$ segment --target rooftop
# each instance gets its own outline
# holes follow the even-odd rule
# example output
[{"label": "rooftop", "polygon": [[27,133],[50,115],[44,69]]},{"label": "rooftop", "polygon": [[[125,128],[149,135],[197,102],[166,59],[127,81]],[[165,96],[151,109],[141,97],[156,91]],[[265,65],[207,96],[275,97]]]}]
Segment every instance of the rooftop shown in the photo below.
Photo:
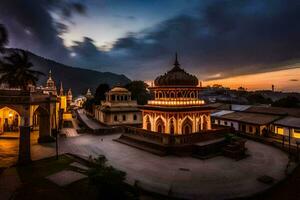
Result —
[{"label": "rooftop", "polygon": [[236,121],[253,124],[262,125],[271,123],[276,120],[280,118],[281,116],[276,115],[272,115],[255,113],[238,112],[235,112],[231,113],[220,116],[220,118],[229,120]]},{"label": "rooftop", "polygon": [[300,118],[295,117],[291,117],[289,116],[287,117],[286,117],[275,122],[274,123],[274,124],[287,127],[298,128],[300,129]]},{"label": "rooftop", "polygon": [[300,117],[300,109],[298,108],[289,108],[273,107],[257,106],[253,106],[245,110],[245,112],[260,113],[266,114],[279,115],[287,115],[296,117]]}]

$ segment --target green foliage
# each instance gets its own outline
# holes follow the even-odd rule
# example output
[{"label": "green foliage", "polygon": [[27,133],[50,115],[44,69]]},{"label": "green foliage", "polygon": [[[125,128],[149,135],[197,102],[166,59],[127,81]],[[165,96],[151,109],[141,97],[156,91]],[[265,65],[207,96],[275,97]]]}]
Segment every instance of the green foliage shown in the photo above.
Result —
[{"label": "green foliage", "polygon": [[272,100],[269,98],[265,98],[264,96],[260,94],[254,93],[255,94],[251,94],[247,97],[247,101],[248,100],[250,104],[272,104]]},{"label": "green foliage", "polygon": [[105,93],[109,91],[110,88],[109,85],[104,83],[105,84],[100,84],[97,88],[94,96],[96,103],[101,104],[99,103],[103,100],[105,100]]},{"label": "green foliage", "polygon": [[142,81],[133,81],[131,82],[125,86],[132,94],[132,99],[137,100],[137,102],[139,105],[143,105],[147,104],[147,102],[150,98],[150,94],[148,90],[147,91],[148,85]]},{"label": "green foliage", "polygon": [[38,71],[32,70],[33,66],[33,65],[29,60],[27,53],[25,51],[21,51],[19,52],[15,52],[8,56],[5,56],[0,62],[0,75],[1,73],[0,83],[4,83],[9,85],[11,87],[18,88],[22,88],[23,90],[27,90],[29,84],[35,85],[38,80],[39,75],[44,75],[43,73]]},{"label": "green foliage", "polygon": [[91,113],[93,113],[93,107],[96,103],[96,102],[95,98],[90,98],[92,99],[88,99],[84,102],[83,107],[85,110]]},{"label": "green foliage", "polygon": [[292,108],[296,108],[300,107],[299,104],[300,103],[298,99],[296,97],[288,96],[288,97],[280,99],[276,101],[271,105],[274,107],[281,107]]},{"label": "green foliage", "polygon": [[106,161],[107,161],[105,157],[100,157],[91,161],[95,164],[93,164],[93,168],[88,172],[89,180],[90,184],[95,186],[98,192],[98,195],[99,199],[110,200],[112,199],[117,200],[125,200],[138,199],[137,196],[138,196],[136,191],[131,187],[124,183],[126,177],[126,173],[115,169],[111,166],[106,165]]}]

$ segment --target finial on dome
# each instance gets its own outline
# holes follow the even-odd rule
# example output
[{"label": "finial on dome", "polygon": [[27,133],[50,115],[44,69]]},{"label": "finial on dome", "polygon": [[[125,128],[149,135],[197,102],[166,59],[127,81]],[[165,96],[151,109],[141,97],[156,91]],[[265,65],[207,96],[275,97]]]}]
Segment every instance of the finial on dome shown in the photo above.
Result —
[{"label": "finial on dome", "polygon": [[175,67],[179,67],[180,65],[178,61],[178,55],[176,51],[175,56],[175,60],[174,65]]}]

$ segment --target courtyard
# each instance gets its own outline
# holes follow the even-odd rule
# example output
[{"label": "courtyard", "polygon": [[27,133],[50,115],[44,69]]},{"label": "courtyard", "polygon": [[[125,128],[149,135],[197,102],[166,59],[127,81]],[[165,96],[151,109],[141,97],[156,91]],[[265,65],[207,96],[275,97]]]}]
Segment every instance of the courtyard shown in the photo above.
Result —
[{"label": "courtyard", "polygon": [[[237,161],[221,156],[216,157],[206,160],[202,160],[190,157],[177,157],[173,156],[161,157],[134,148],[114,141],[113,140],[121,135],[119,134],[100,136],[84,134],[76,137],[66,138],[61,138],[59,142],[59,147],[60,153],[69,153],[78,154],[85,157],[92,156],[105,155],[111,165],[118,169],[127,172],[127,182],[131,184],[135,184],[144,189],[152,192],[175,197],[183,197],[191,199],[198,199],[202,198],[209,199],[223,199],[234,198],[244,196],[249,196],[267,189],[272,186],[258,181],[257,178],[267,175],[275,179],[275,183],[285,178],[285,169],[288,162],[288,156],[283,152],[278,149],[263,144],[248,140],[246,144],[249,156],[243,160]],[[37,160],[55,155],[55,151],[54,144],[46,144],[42,145],[32,140],[32,159]],[[9,152],[18,152],[12,150],[17,148],[17,142],[13,140],[4,141],[11,144]],[[10,154],[7,159],[11,162],[15,162],[18,156]]]}]

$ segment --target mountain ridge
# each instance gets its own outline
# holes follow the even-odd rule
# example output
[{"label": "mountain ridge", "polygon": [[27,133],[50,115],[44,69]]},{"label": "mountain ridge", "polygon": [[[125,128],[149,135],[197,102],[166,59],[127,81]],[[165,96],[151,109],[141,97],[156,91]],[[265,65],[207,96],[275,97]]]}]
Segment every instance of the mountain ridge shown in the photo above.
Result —
[{"label": "mountain ridge", "polygon": [[[29,60],[33,63],[34,67],[32,67],[36,70],[43,72],[46,76],[41,76],[37,84],[38,85],[45,85],[48,75],[49,71],[51,70],[53,78],[55,82],[58,89],[60,88],[60,82],[62,82],[65,93],[70,88],[71,88],[74,96],[84,94],[87,90],[89,88],[94,92],[98,85],[102,83],[107,83],[111,87],[115,85],[124,85],[132,81],[129,78],[122,74],[117,74],[110,72],[102,72],[94,70],[87,69],[74,67],[63,64],[58,62],[35,54],[29,51],[25,51],[28,53]],[[6,49],[6,53],[10,53],[14,51],[19,51],[22,49],[16,49],[10,48],[12,49]]]}]

